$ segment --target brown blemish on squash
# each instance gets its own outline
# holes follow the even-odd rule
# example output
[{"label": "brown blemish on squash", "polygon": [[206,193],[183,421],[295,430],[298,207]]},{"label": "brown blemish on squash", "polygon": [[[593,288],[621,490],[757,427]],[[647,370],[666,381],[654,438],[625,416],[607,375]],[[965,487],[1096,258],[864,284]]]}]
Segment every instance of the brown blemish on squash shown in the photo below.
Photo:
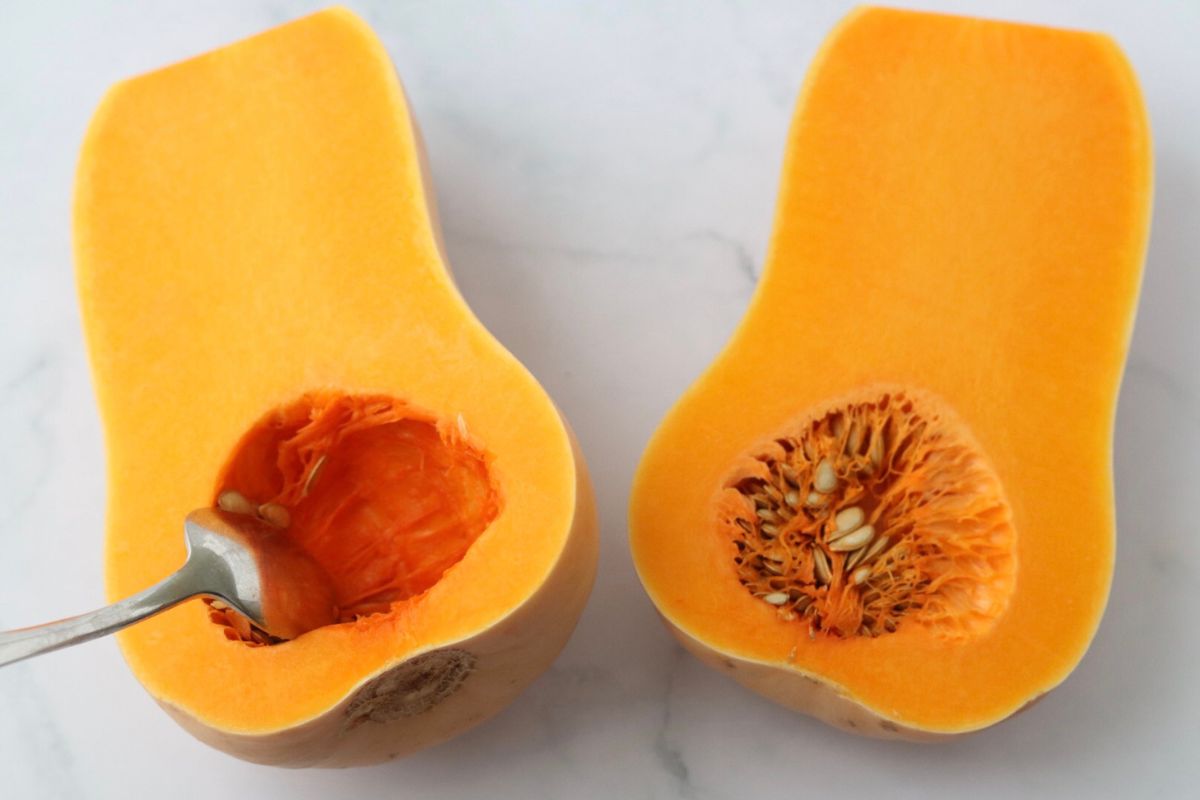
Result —
[{"label": "brown blemish on squash", "polygon": [[882,720],[880,723],[880,728],[886,731],[895,733],[899,732],[899,727],[890,721],[886,720]]},{"label": "brown blemish on squash", "polygon": [[459,648],[447,648],[419,655],[381,674],[367,683],[355,693],[346,708],[343,731],[348,732],[366,723],[385,723],[399,718],[416,716],[431,709],[458,691],[475,667],[477,660],[473,653]]},{"label": "brown blemish on squash", "polygon": [[1000,482],[966,428],[943,402],[925,392],[889,387],[861,391],[802,416],[799,421],[737,464],[724,484],[718,504],[718,528],[734,545],[732,559],[738,580],[786,621],[802,621],[811,632],[836,637],[886,635],[911,621],[952,637],[986,630],[1004,610],[1015,583],[1015,534]]},{"label": "brown blemish on squash", "polygon": [[[396,398],[325,391],[310,393],[265,415],[240,439],[216,484],[214,505],[240,497],[263,518],[269,513],[291,540],[322,566],[333,582],[341,622],[352,622],[366,616],[389,613],[426,592],[458,563],[499,512],[501,494],[491,475],[488,454],[469,434],[461,414],[446,421]],[[225,627],[226,638],[258,645],[276,643],[231,609],[210,609],[209,619]]]}]

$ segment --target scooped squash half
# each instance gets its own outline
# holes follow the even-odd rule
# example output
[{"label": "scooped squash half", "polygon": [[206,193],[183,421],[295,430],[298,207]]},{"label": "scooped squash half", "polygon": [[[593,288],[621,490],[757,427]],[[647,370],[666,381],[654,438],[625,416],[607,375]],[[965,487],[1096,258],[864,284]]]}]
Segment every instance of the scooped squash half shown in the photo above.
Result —
[{"label": "scooped squash half", "polygon": [[1147,237],[1152,165],[1146,120],[1132,72],[1111,40],[1094,34],[895,10],[863,9],[845,18],[820,51],[804,87],[791,130],[768,263],[747,315],[720,356],[666,417],[647,448],[634,483],[630,514],[633,555],[644,586],[678,639],[702,660],[769,698],[860,734],[925,738],[976,730],[1002,720],[1060,683],[1081,659],[1101,619],[1113,569],[1112,427]]},{"label": "scooped squash half", "polygon": [[550,664],[572,631],[593,582],[597,551],[595,511],[584,462],[562,417],[536,381],[478,322],[454,287],[439,246],[417,133],[385,50],[363,22],[345,10],[329,10],[112,88],[96,113],[83,148],[74,207],[79,290],[108,451],[107,583],[113,599],[144,589],[184,561],[183,517],[196,506],[245,504],[281,526],[331,576],[340,622],[276,643],[228,609],[191,601],[122,634],[121,648],[138,679],[175,719],[204,741],[248,760],[285,765],[349,765],[396,757],[448,738],[496,713]]}]

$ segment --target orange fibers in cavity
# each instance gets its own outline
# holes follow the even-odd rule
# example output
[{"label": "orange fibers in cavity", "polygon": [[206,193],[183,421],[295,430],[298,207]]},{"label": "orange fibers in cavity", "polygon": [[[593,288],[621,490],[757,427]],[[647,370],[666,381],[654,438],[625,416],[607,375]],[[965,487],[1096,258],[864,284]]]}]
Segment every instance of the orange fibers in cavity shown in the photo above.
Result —
[{"label": "orange fibers in cavity", "polygon": [[466,434],[465,423],[439,424],[435,418],[391,397],[312,393],[263,417],[239,443],[218,484],[217,494],[234,489],[257,503],[279,503],[290,511],[288,535],[323,567],[333,582],[342,621],[391,610],[392,605],[424,593],[457,563],[500,511],[499,493],[490,476],[487,455]]},{"label": "orange fibers in cavity", "polygon": [[931,394],[897,387],[863,390],[817,411],[737,463],[718,504],[718,528],[737,548],[731,557],[740,581],[754,595],[775,606],[783,620],[805,619],[813,634],[879,636],[911,622],[932,627],[946,636],[986,631],[1005,608],[1015,580],[1015,539],[1010,510],[997,477],[960,419]]}]

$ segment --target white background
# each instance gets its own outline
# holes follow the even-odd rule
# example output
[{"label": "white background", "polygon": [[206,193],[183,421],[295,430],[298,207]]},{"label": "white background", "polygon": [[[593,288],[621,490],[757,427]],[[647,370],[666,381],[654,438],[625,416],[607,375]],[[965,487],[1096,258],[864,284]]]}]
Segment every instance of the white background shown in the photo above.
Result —
[{"label": "white background", "polygon": [[[820,40],[848,3],[654,3],[629,1],[598,3],[352,3],[385,39],[426,133],[450,257],[463,290],[483,321],[540,379],[573,421],[591,465],[600,502],[603,543],[598,585],[576,635],[555,667],[498,718],[454,741],[401,762],[350,771],[287,771],[245,764],[195,742],[160,711],[128,673],[112,641],[102,641],[0,670],[0,797],[318,797],[661,798],[1020,796],[1194,797],[1200,789],[1200,532],[1196,516],[1200,468],[1200,182],[1200,4],[1192,2],[928,2],[926,7],[1102,30],[1115,34],[1139,72],[1154,128],[1158,167],[1154,225],[1141,306],[1115,434],[1120,554],[1110,606],[1094,645],[1073,677],[1032,711],[974,737],[935,747],[859,740],[773,706],[682,655],[661,628],[634,575],[626,545],[625,508],[632,469],[657,420],[721,347],[749,299],[768,236],[786,127],[800,80]],[[69,200],[76,153],[87,120],[105,85],[299,16],[315,2],[148,2],[4,3],[0,20],[0,629],[59,617],[101,604],[102,444],[81,340],[69,247]]]}]

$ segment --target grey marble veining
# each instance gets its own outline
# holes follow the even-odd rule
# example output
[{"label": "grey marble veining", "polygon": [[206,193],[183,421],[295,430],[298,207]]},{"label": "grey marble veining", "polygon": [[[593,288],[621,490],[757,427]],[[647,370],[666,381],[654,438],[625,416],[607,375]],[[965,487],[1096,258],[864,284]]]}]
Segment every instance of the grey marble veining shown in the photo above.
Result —
[{"label": "grey marble veining", "polygon": [[[968,739],[930,748],[859,740],[782,710],[709,671],[678,648],[662,629],[633,572],[625,537],[625,509],[632,469],[659,417],[723,345],[749,301],[769,236],[783,143],[797,88],[817,44],[849,4],[784,2],[420,3],[350,2],[377,29],[394,57],[427,141],[450,258],[465,295],[489,328],[537,375],[571,419],[588,457],[598,495],[603,537],[599,580],[576,635],[554,667],[498,718],[452,742],[402,762],[347,772],[288,772],[240,763],[195,742],[161,712],[128,673],[113,642],[99,642],[0,671],[0,797],[281,797],[731,798],[789,796],[958,797],[1193,797],[1200,782],[1200,684],[1193,675],[1200,658],[1200,541],[1192,515],[1200,452],[1200,136],[1200,5],[1176,2],[926,2],[925,7],[1105,30],[1115,34],[1139,71],[1157,142],[1155,219],[1138,321],[1117,419],[1115,461],[1120,531],[1117,571],[1107,615],[1089,654],[1069,682],[1022,716]],[[10,627],[74,613],[102,602],[103,451],[76,309],[69,241],[70,182],[83,129],[104,87],[114,81],[235,39],[319,7],[313,2],[25,2],[0,10],[0,539],[0,626]]]}]

